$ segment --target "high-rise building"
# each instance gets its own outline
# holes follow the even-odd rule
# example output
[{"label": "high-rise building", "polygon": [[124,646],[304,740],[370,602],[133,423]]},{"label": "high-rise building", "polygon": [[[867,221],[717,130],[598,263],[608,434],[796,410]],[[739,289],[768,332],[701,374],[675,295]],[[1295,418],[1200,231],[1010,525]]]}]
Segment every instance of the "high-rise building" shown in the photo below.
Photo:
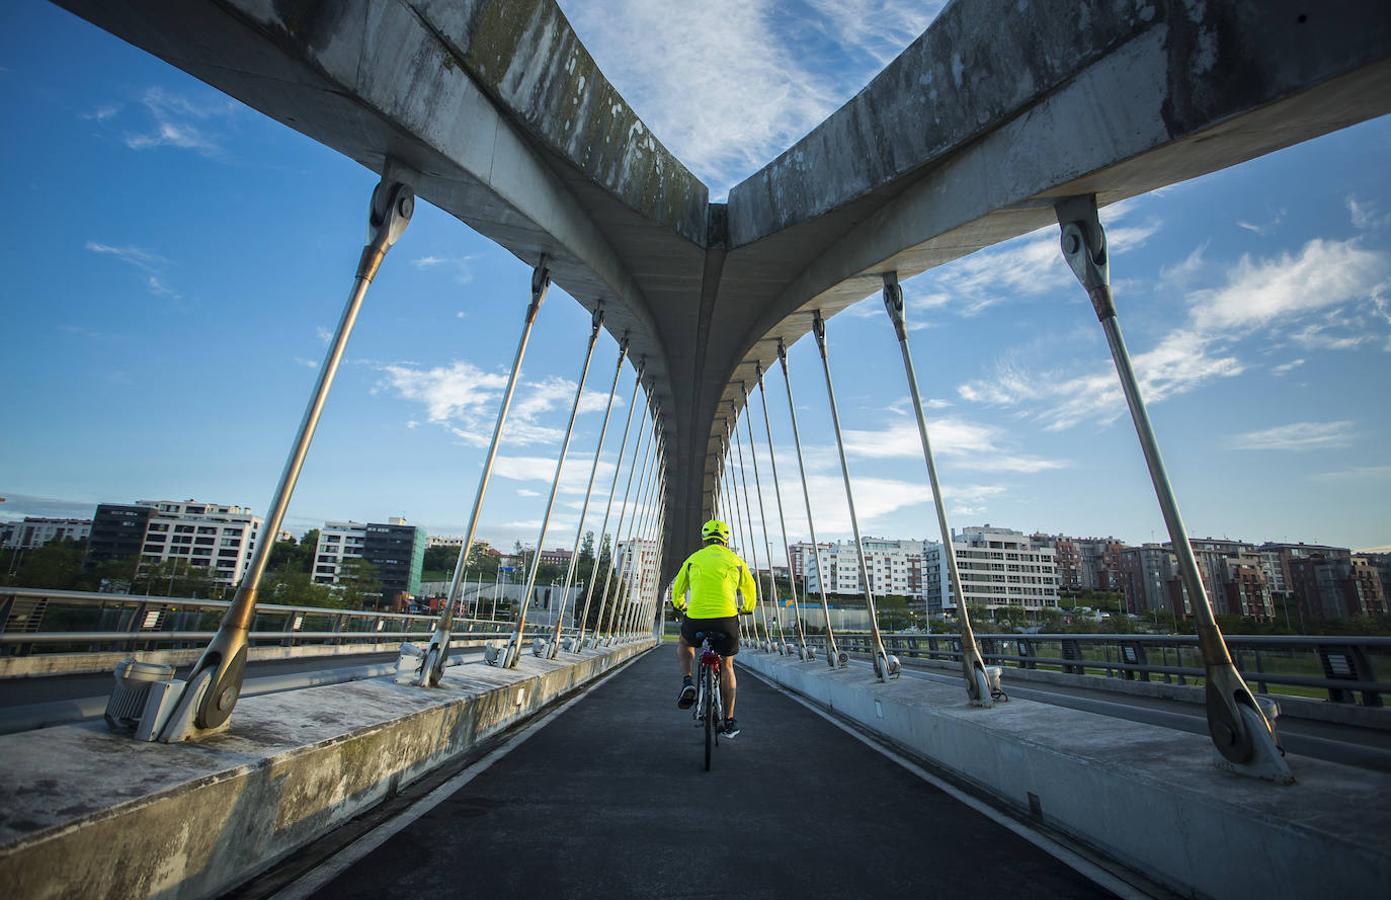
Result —
[{"label": "high-rise building", "polygon": [[[1174,555],[1167,546],[1156,543],[1147,543],[1137,547],[1124,547],[1121,552],[1121,588],[1125,596],[1128,612],[1141,615],[1158,610],[1173,610],[1171,589],[1170,585],[1177,582],[1177,565]],[[1177,610],[1179,616],[1186,615],[1185,607]],[[1187,601],[1184,593],[1181,601]]]},{"label": "high-rise building", "polygon": [[[871,589],[877,595],[895,595],[925,599],[925,542],[920,540],[896,540],[868,537],[862,540]],[[827,594],[862,595],[864,591],[857,552],[853,540],[821,544],[821,563],[827,569],[825,586]],[[811,543],[804,543],[791,546],[792,571],[802,575],[808,596],[819,594],[822,580]]]},{"label": "high-rise building", "polygon": [[154,511],[147,505],[115,504],[99,504],[95,513],[84,559],[84,568],[91,569],[98,563],[116,560],[129,560],[131,564],[130,574],[134,577],[143,544],[147,525]]},{"label": "high-rise building", "polygon": [[[968,527],[953,535],[953,545],[967,605],[971,607],[1033,609],[1050,608],[1058,606],[1058,581],[1054,548],[1035,545],[1029,537],[1018,531],[988,525]],[[928,610],[932,613],[955,611],[959,600],[952,589],[942,545],[928,543],[925,555],[925,576]]]},{"label": "high-rise building", "polygon": [[[1385,614],[1387,609],[1378,571],[1368,560],[1339,552],[1312,551],[1289,558],[1290,585],[1302,617],[1308,619],[1324,619]],[[1336,551],[1342,548],[1329,548]]]},{"label": "high-rise building", "polygon": [[86,540],[91,534],[93,519],[36,517],[28,516],[22,520],[0,523],[0,546],[9,549],[33,549],[41,547],[51,542],[69,540]]},{"label": "high-rise building", "polygon": [[404,518],[392,517],[385,523],[359,523],[351,521],[329,521],[321,529],[315,555],[313,575],[315,581],[322,584],[337,585],[341,583],[344,564],[351,559],[362,559],[372,565],[382,586],[383,599],[389,606],[419,593],[425,552],[429,538],[423,528],[409,525]]},{"label": "high-rise building", "polygon": [[367,524],[363,548],[363,558],[374,566],[382,586],[383,599],[394,605],[399,600],[415,596],[419,592],[427,537],[424,529],[406,524],[405,518],[391,517],[387,523],[371,523]]},{"label": "high-rise building", "polygon": [[1114,591],[1124,590],[1120,555],[1124,544],[1114,537],[1074,537],[1060,534],[1054,535],[1035,533],[1029,537],[1035,547],[1049,547],[1053,549],[1060,590],[1069,591],[1091,590]]},{"label": "high-rise building", "polygon": [[361,557],[366,534],[366,524],[352,521],[328,521],[320,528],[311,577],[317,584],[337,585],[344,561]]},{"label": "high-rise building", "polygon": [[137,501],[137,505],[151,510],[140,552],[141,566],[147,566],[172,560],[207,569],[214,581],[225,586],[240,582],[248,569],[262,521],[247,508],[189,500],[185,501]]}]

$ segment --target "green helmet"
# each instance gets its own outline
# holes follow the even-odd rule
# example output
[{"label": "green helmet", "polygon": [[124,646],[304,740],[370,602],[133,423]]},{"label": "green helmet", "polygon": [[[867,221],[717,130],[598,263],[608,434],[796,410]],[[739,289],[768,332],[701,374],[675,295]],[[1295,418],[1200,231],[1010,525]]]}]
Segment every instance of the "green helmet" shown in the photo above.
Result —
[{"label": "green helmet", "polygon": [[727,546],[729,542],[731,533],[729,526],[720,520],[713,519],[706,522],[702,527],[702,537],[704,541],[716,541]]}]

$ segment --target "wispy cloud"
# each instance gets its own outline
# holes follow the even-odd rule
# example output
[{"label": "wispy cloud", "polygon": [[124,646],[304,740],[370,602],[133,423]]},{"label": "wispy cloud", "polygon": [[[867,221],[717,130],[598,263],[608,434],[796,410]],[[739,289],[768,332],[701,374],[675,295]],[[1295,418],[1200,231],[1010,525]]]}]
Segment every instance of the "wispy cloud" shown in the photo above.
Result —
[{"label": "wispy cloud", "polygon": [[1274,375],[1281,376],[1287,374],[1295,369],[1305,365],[1306,361],[1304,358],[1296,358],[1288,362],[1273,366],[1271,370]]},{"label": "wispy cloud", "polygon": [[1325,481],[1358,481],[1391,478],[1391,465],[1381,465],[1379,466],[1365,466],[1353,467],[1341,470],[1322,472],[1311,476],[1314,480]]},{"label": "wispy cloud", "polygon": [[451,272],[455,283],[460,284],[467,284],[471,282],[474,276],[471,264],[473,260],[477,259],[477,255],[453,256],[427,255],[411,260],[412,267],[424,271],[439,269]]},{"label": "wispy cloud", "polygon": [[146,89],[140,101],[152,121],[151,127],[142,131],[128,132],[124,139],[126,146],[135,150],[143,150],[166,146],[197,151],[204,156],[215,157],[222,155],[223,149],[220,136],[214,126],[215,120],[224,120],[237,112],[236,102],[209,91],[198,97],[176,94],[157,87]]},{"label": "wispy cloud", "polygon": [[1264,223],[1255,223],[1243,220],[1237,220],[1236,225],[1242,229],[1263,236],[1270,234],[1282,223],[1285,215],[1285,209],[1280,209],[1274,213],[1271,219]]},{"label": "wispy cloud", "polygon": [[145,273],[142,282],[147,291],[154,296],[176,301],[183,300],[182,295],[167,283],[164,277],[164,270],[171,264],[168,259],[152,251],[136,246],[117,246],[94,241],[86,241],[85,248],[89,251],[103,256],[107,256],[132,266]]},{"label": "wispy cloud", "polygon": [[1348,446],[1352,443],[1354,422],[1349,419],[1329,422],[1297,422],[1237,435],[1228,442],[1229,448],[1247,450],[1292,450],[1296,451],[1334,449]]},{"label": "wispy cloud", "polygon": [[123,108],[123,104],[117,103],[100,105],[90,112],[82,114],[80,118],[100,122],[104,122],[113,118],[120,113]]},{"label": "wispy cloud", "polygon": [[154,272],[161,269],[169,263],[166,258],[149,250],[134,246],[116,246],[90,240],[85,243],[86,249],[91,252],[103,255],[107,255],[148,272]]}]

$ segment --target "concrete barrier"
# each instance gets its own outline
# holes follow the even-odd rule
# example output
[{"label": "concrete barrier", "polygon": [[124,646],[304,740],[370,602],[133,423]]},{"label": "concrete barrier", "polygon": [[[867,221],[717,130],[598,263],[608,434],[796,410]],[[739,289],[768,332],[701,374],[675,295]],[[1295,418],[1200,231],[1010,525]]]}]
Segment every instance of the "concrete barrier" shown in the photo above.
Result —
[{"label": "concrete barrier", "polygon": [[[1183,702],[1201,706],[1205,704],[1205,692],[1202,686],[1167,683],[1157,677],[1153,681],[1133,680],[1090,674],[1081,675],[1050,670],[1005,666],[1003,675],[1006,692],[1010,683],[1043,683]],[[1291,718],[1391,731],[1391,707],[1370,707],[1354,703],[1336,703],[1326,700],[1272,692],[1265,695],[1279,702],[1282,718]],[[909,656],[905,650],[899,649],[898,653],[905,666],[938,671],[958,678],[961,670],[959,662]],[[1254,689],[1260,680],[1248,673],[1246,680]],[[1089,663],[1093,668],[1100,668],[1101,664]],[[924,654],[928,651],[924,649],[917,652]]]},{"label": "concrete barrier", "polygon": [[141,744],[91,723],[0,737],[4,776],[0,786],[0,882],[7,898],[103,897],[205,898],[221,894],[396,792],[399,788],[476,746],[479,742],[534,714],[544,705],[654,646],[646,640],[553,661],[524,656],[515,671],[474,664],[448,669],[444,686],[434,691],[399,685],[388,679],[309,689],[242,700],[229,731],[193,745]]},{"label": "concrete barrier", "polygon": [[[205,648],[201,644],[195,648],[133,651],[107,651],[87,653],[47,653],[0,657],[0,678],[19,678],[112,672],[119,662],[133,657],[140,661],[173,665],[179,667],[193,664]],[[361,655],[379,653],[395,653],[402,643],[400,639],[386,642],[350,642],[342,644],[304,644],[292,646],[270,645],[254,646],[249,649],[248,658],[250,662],[345,655]],[[483,634],[451,640],[451,650],[481,647],[489,641],[505,640],[509,635],[505,634]]]},{"label": "concrete barrier", "polygon": [[1391,793],[1391,775],[1300,757],[1290,758],[1298,784],[1283,787],[1218,770],[1215,750],[1205,737],[1025,700],[1013,700],[989,710],[970,707],[963,688],[914,678],[878,684],[865,664],[833,671],[821,661],[805,662],[773,654],[745,653],[739,663],[815,703],[861,725],[934,768],[1184,896],[1242,898],[1377,896],[1391,883],[1391,813],[1383,799]]}]

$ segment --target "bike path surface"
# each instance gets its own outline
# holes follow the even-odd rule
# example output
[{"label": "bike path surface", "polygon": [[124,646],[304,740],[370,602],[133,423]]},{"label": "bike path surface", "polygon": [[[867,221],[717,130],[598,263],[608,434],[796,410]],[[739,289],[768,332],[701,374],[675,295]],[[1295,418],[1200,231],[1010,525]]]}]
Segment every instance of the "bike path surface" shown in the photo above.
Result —
[{"label": "bike path surface", "polygon": [[440,803],[319,889],[317,898],[354,898],[457,896],[655,897],[976,896],[1100,897],[1113,895],[1016,834],[962,804],[791,699],[740,669],[737,713],[743,733],[716,749],[712,772],[704,773],[702,731],[674,704],[679,685],[674,648],[664,645],[612,677]]}]

